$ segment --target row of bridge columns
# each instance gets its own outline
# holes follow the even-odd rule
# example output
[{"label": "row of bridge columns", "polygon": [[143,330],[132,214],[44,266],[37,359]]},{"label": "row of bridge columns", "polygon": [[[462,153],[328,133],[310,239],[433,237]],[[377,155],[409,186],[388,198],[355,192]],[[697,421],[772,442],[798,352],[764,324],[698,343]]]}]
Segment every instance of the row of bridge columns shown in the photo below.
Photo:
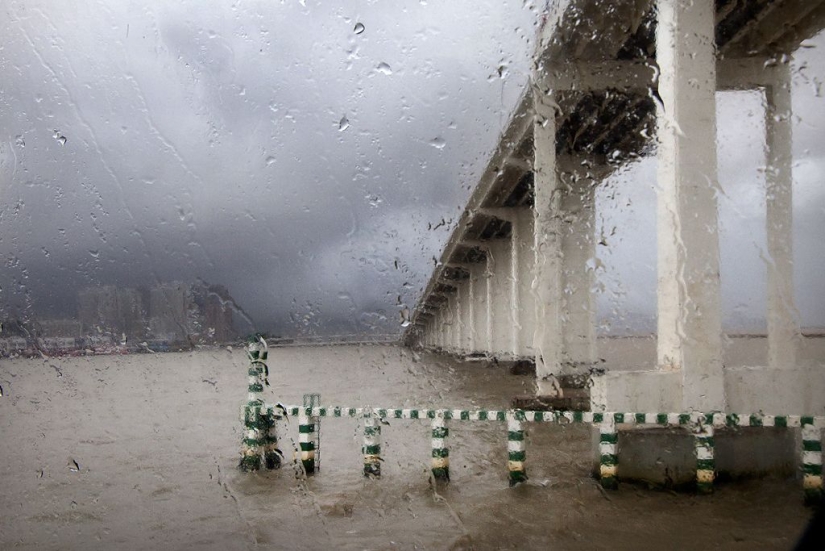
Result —
[{"label": "row of bridge columns", "polygon": [[[800,332],[793,298],[791,84],[788,63],[771,59],[718,60],[714,44],[715,4],[712,0],[686,2],[659,0],[656,39],[658,73],[657,94],[657,272],[658,371],[681,373],[681,403],[672,404],[675,409],[709,411],[726,409],[722,359],[722,322],[717,198],[721,191],[717,178],[715,92],[719,89],[763,89],[766,107],[767,256],[769,368],[794,367]],[[418,318],[423,345],[464,354],[482,353],[503,358],[535,359],[539,395],[556,393],[558,376],[583,371],[596,362],[594,273],[596,253],[595,187],[608,171],[594,158],[556,155],[557,88],[546,84],[551,67],[538,67],[533,90],[534,206],[480,210],[480,215],[493,216],[511,224],[509,237],[468,244],[485,252],[483,262],[451,265],[465,276],[445,282],[441,306]],[[604,86],[621,77],[610,74]]]}]

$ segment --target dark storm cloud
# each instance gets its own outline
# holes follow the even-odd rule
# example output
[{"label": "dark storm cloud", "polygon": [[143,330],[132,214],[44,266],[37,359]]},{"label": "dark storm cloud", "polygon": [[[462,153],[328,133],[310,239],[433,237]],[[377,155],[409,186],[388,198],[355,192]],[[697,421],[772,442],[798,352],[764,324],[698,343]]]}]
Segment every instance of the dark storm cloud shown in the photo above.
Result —
[{"label": "dark storm cloud", "polygon": [[[385,5],[252,3],[230,9],[218,3],[168,3],[59,5],[47,2],[13,2],[4,6],[0,110],[0,249],[4,262],[0,303],[38,315],[71,315],[76,288],[99,284],[134,285],[195,278],[223,284],[260,326],[294,333],[294,323],[322,333],[366,330],[397,331],[399,303],[412,305],[448,232],[427,232],[428,224],[456,214],[478,176],[526,76],[535,13],[516,4],[425,6],[416,3]],[[504,60],[512,68],[510,79],[489,78]],[[367,27],[363,35],[352,32],[359,20]]]},{"label": "dark storm cloud", "polygon": [[[261,327],[286,334],[297,332],[399,331],[399,309],[412,306],[483,168],[527,77],[536,13],[519,2],[466,2],[442,3],[294,3],[252,2],[229,6],[218,2],[66,3],[23,1],[4,3],[0,20],[0,248],[0,305],[35,315],[71,315],[77,288],[97,284],[144,285],[167,281],[200,279],[222,284]],[[796,215],[795,229],[797,297],[803,323],[824,326],[825,296],[817,277],[823,269],[823,165],[821,77],[824,73],[821,36],[798,52],[794,66]],[[655,301],[654,163],[646,159],[609,183],[628,201],[602,200],[600,218],[607,229],[620,228],[608,248],[600,247],[601,317],[629,320],[628,312],[651,318]],[[764,274],[764,204],[752,146],[736,148],[737,136],[762,132],[757,112],[752,116],[720,115],[725,148],[719,170],[724,192],[737,202],[727,207],[735,240],[723,241],[723,297],[729,314],[747,321],[762,315]],[[443,219],[449,223],[435,232],[426,230]],[[358,21],[366,27],[361,35],[353,31]]]}]

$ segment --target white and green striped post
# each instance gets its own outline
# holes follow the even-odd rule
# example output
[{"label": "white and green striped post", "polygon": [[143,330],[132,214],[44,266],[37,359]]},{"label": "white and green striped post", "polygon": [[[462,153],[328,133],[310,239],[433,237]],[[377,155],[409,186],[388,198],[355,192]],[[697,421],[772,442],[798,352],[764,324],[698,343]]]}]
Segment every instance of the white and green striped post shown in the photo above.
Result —
[{"label": "white and green striped post", "polygon": [[316,393],[304,394],[303,405],[312,409],[314,414],[315,407],[319,415],[309,414],[309,420],[313,430],[311,440],[314,444],[314,471],[320,471],[320,437],[321,421],[320,394]]},{"label": "white and green striped post", "polygon": [[712,493],[715,475],[714,438],[714,426],[701,424],[696,429],[694,436],[694,441],[697,469],[696,476],[697,492],[705,494]]},{"label": "white and green striped post", "polygon": [[276,418],[274,413],[262,413],[262,422],[266,427],[264,438],[264,464],[267,469],[280,469],[282,456],[278,447],[278,443],[276,423]]},{"label": "white and green striped post", "polygon": [[380,423],[377,418],[373,415],[372,410],[368,409],[363,412],[364,432],[363,445],[362,450],[364,462],[364,477],[380,478],[381,473],[381,428]]},{"label": "white and green striped post", "polygon": [[802,462],[804,497],[805,503],[809,505],[818,504],[823,495],[822,462],[821,429],[816,425],[813,417],[801,417],[802,445]]},{"label": "white and green striped post", "polygon": [[599,444],[600,464],[600,481],[603,488],[608,489],[618,489],[618,435],[613,414],[606,413],[603,419],[599,426],[600,436]]},{"label": "white and green striped post", "polygon": [[526,470],[524,464],[526,457],[524,437],[524,432],[521,421],[516,416],[515,412],[508,412],[507,417],[508,443],[508,460],[509,482],[510,487],[527,480]]},{"label": "white and green striped post", "polygon": [[314,436],[315,428],[311,418],[306,412],[311,408],[302,408],[298,416],[299,432],[300,459],[302,463],[304,470],[307,474],[311,474],[315,472],[315,440]]},{"label": "white and green striped post", "polygon": [[251,471],[260,469],[264,455],[264,448],[267,444],[270,429],[268,416],[262,413],[261,409],[263,404],[262,396],[266,366],[264,362],[267,354],[265,341],[261,339],[248,343],[247,352],[250,363],[248,370],[248,400],[243,409],[244,436],[242,441],[241,458],[239,466],[243,471]]},{"label": "white and green striped post", "polygon": [[432,452],[432,474],[435,482],[449,482],[449,450],[446,445],[446,439],[449,434],[449,430],[446,425],[446,421],[442,414],[438,414],[431,420]]},{"label": "white and green striped post", "polygon": [[261,431],[262,419],[260,406],[252,404],[246,404],[243,408],[243,435],[241,450],[241,459],[239,464],[239,468],[244,471],[250,471],[259,470],[262,464],[263,446],[262,429]]},{"label": "white and green striped post", "polygon": [[320,468],[320,433],[321,423],[320,425],[321,417],[319,416],[310,416],[310,421],[313,427],[314,460],[314,470],[319,472]]}]

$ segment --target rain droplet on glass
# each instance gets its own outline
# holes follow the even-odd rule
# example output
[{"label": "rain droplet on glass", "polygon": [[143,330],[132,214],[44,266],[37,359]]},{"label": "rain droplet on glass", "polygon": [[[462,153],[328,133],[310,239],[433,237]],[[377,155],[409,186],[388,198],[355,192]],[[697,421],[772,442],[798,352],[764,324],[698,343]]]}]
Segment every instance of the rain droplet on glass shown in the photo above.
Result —
[{"label": "rain droplet on glass", "polygon": [[365,27],[362,23],[358,22],[356,24],[354,28],[354,32],[357,36],[361,34],[365,31]]}]

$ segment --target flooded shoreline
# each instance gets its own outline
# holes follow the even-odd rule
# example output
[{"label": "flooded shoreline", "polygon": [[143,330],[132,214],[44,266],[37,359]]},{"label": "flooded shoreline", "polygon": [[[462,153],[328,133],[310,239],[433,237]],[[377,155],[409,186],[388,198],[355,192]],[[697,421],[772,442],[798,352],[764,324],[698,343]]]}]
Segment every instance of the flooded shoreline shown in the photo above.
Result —
[{"label": "flooded shoreline", "polygon": [[[239,410],[245,399],[246,359],[243,350],[214,349],[180,353],[65,358],[0,360],[0,381],[6,393],[0,400],[0,435],[2,439],[0,547],[27,549],[296,549],[659,549],[664,548],[789,549],[811,513],[801,505],[798,480],[765,479],[723,484],[712,497],[676,494],[624,484],[618,492],[605,494],[591,476],[590,428],[583,426],[530,426],[527,437],[527,484],[511,489],[507,485],[506,430],[500,423],[451,425],[451,485],[434,490],[429,484],[430,428],[426,421],[393,420],[383,430],[382,479],[364,480],[360,450],[362,431],[357,419],[325,420],[321,424],[322,462],[320,473],[305,480],[288,464],[279,471],[244,474],[236,469],[241,436]],[[303,393],[320,392],[323,404],[393,407],[507,408],[511,397],[532,388],[531,376],[511,375],[505,367],[483,362],[460,362],[426,354],[419,356],[397,346],[348,346],[271,348],[266,400],[301,403]],[[297,439],[297,423],[292,420],[279,426],[282,450],[289,457]]]}]

